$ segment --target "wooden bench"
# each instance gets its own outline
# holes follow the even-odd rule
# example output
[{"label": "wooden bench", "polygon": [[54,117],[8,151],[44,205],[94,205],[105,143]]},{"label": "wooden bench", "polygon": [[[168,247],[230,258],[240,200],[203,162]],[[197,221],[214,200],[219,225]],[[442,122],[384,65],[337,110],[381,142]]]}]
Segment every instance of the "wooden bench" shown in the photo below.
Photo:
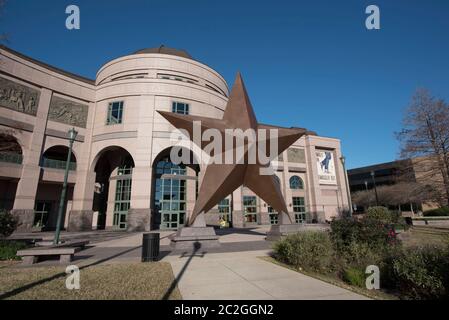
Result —
[{"label": "wooden bench", "polygon": [[58,247],[38,247],[30,249],[19,250],[16,255],[23,258],[22,265],[31,265],[37,262],[39,257],[44,256],[60,256],[59,262],[62,264],[66,264],[71,262],[75,253],[82,249],[79,247]]}]

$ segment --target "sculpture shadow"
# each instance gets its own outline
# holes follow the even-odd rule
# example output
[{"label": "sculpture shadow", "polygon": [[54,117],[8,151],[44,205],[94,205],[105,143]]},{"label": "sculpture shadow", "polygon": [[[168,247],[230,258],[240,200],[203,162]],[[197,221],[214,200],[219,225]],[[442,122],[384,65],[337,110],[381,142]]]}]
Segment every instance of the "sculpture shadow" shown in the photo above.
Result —
[{"label": "sculpture shadow", "polygon": [[194,257],[198,257],[202,258],[204,257],[206,253],[202,252],[201,254],[197,254],[201,248],[201,243],[197,242],[195,242],[193,246],[193,250],[190,255],[188,252],[186,252],[182,253],[180,257],[181,258],[189,257],[188,259],[177,276],[173,281],[169,288],[166,292],[162,298],[162,300],[169,300],[170,297],[173,292],[176,288],[188,267]]},{"label": "sculpture shadow", "polygon": [[215,231],[217,235],[222,236],[233,234],[253,235],[262,236],[267,235],[264,233],[258,232],[252,230],[257,230],[257,228],[250,228],[242,229],[232,228],[220,229],[218,227]]}]

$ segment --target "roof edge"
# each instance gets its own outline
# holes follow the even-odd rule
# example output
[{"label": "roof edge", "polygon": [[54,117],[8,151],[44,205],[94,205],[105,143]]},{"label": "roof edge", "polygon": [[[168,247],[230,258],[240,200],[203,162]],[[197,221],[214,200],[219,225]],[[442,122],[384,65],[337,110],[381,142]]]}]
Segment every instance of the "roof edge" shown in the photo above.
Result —
[{"label": "roof edge", "polygon": [[53,66],[41,61],[35,59],[14,50],[2,44],[0,44],[0,49],[4,50],[21,58],[25,60],[33,63],[50,70],[60,74],[68,77],[91,85],[95,85],[95,80],[75,74]]}]

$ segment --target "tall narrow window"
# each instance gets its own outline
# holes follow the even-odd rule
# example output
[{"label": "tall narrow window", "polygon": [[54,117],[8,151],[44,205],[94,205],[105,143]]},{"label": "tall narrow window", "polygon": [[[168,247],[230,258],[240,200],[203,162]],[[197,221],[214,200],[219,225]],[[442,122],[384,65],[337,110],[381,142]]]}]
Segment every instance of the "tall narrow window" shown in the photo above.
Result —
[{"label": "tall narrow window", "polygon": [[172,112],[175,113],[187,115],[189,114],[189,104],[178,102],[173,102],[172,107]]},{"label": "tall narrow window", "polygon": [[279,222],[279,216],[277,212],[270,206],[268,206],[268,211],[270,220],[270,224],[273,225],[277,225]]},{"label": "tall narrow window", "polygon": [[219,213],[221,218],[226,222],[226,226],[229,227],[229,223],[230,223],[232,218],[231,215],[231,210],[230,201],[227,197],[227,199],[223,199],[223,200],[219,202],[218,207]]},{"label": "tall narrow window", "polygon": [[115,102],[109,103],[108,110],[106,125],[122,124],[123,112],[123,105],[124,105],[123,101],[119,101],[121,102]]},{"label": "tall narrow window", "polygon": [[306,214],[305,201],[304,197],[294,197],[292,198],[293,206],[293,212],[295,213],[295,217],[296,223],[305,223],[306,221]]},{"label": "tall narrow window", "polygon": [[257,198],[254,196],[244,196],[243,199],[243,205],[244,209],[245,221],[247,223],[257,223]]}]

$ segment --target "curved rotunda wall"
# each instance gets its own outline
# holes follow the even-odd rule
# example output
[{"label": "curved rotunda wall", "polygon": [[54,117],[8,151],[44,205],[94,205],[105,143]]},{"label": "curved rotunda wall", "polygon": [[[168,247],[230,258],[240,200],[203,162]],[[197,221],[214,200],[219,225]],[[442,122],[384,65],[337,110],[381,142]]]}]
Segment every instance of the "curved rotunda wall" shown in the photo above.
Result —
[{"label": "curved rotunda wall", "polygon": [[[155,111],[172,111],[173,102],[189,104],[189,114],[215,118],[220,118],[226,106],[229,92],[227,85],[222,76],[208,66],[191,59],[165,54],[150,54],[140,53],[118,58],[108,63],[99,70],[97,77],[96,103],[92,139],[91,155],[96,154],[109,145],[121,145],[131,154],[136,162],[136,166],[147,167],[160,152],[173,144],[168,140],[173,127]],[[108,125],[107,121],[109,104],[115,102],[123,102],[123,118],[121,124]]]}]

